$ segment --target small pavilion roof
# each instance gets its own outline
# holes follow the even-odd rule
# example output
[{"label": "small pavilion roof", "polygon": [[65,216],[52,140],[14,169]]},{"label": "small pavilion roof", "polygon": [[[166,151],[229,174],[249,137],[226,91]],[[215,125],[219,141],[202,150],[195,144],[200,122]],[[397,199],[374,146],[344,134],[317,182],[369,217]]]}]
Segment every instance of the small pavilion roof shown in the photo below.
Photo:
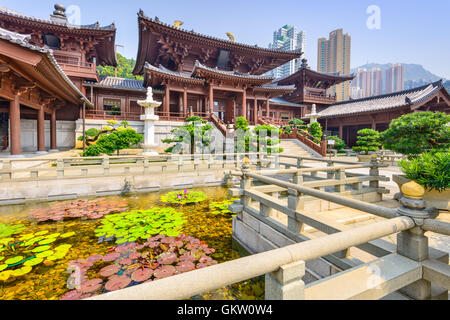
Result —
[{"label": "small pavilion roof", "polygon": [[444,94],[450,102],[450,98],[443,85],[442,79],[439,81],[415,88],[394,93],[376,96],[360,99],[341,102],[330,106],[319,113],[322,118],[337,117],[379,111],[387,111],[408,106],[414,107],[414,106],[433,98],[442,90],[444,90]]},{"label": "small pavilion roof", "polygon": [[269,100],[271,105],[276,105],[293,107],[300,108],[304,107],[304,105],[299,104],[290,102],[280,97],[275,97],[277,98],[272,98]]},{"label": "small pavilion roof", "polygon": [[101,81],[97,83],[95,82],[85,82],[83,85],[96,87],[100,88],[119,89],[123,90],[140,91],[145,92],[146,90],[143,84],[143,80],[133,79],[128,79],[108,76],[101,79]]}]

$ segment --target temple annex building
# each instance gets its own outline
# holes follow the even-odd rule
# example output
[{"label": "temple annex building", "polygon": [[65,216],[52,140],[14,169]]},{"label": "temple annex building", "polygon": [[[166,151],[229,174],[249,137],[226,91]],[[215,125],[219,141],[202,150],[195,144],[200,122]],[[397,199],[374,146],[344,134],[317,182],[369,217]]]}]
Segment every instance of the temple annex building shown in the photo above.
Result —
[{"label": "temple annex building", "polygon": [[55,4],[55,10],[48,19],[32,17],[0,7],[0,148],[12,156],[21,156],[23,152],[43,152],[70,149],[76,145],[76,139],[83,134],[83,124],[86,129],[104,127],[107,120],[129,121],[131,126],[142,132],[144,126],[139,116],[144,112],[136,101],[145,99],[147,86],[152,86],[156,100],[163,102],[156,112],[160,119],[156,126],[156,140],[163,139],[189,115],[196,115],[211,122],[223,135],[228,124],[233,124],[237,117],[244,116],[251,125],[264,124],[283,125],[294,117],[306,119],[314,104],[320,116],[319,121],[329,134],[337,134],[352,146],[356,138],[356,132],[362,128],[386,129],[392,120],[408,112],[433,111],[450,112],[450,97],[440,81],[418,88],[377,97],[339,102],[327,93],[332,86],[354,79],[354,75],[323,73],[312,70],[304,58],[301,69],[294,74],[281,79],[275,79],[265,74],[290,61],[301,57],[302,52],[268,49],[236,42],[232,36],[225,40],[181,29],[177,24],[170,25],[149,17],[142,10],[138,14],[139,45],[134,74],[143,76],[144,81],[111,77],[100,78],[97,72],[97,65],[117,66],[115,51],[116,26],[101,26],[97,24],[74,26],[68,22],[64,7]]}]

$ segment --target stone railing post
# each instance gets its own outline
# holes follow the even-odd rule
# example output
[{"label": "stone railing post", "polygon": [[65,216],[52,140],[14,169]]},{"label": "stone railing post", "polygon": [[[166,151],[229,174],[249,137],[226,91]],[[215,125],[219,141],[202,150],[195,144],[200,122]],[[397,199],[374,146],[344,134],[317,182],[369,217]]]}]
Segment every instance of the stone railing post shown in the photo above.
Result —
[{"label": "stone railing post", "polygon": [[[436,208],[426,208],[426,204],[423,198],[425,193],[425,189],[413,181],[403,185],[401,189],[404,196],[400,201],[402,206],[396,211],[399,215],[411,217],[415,221],[416,227],[398,234],[397,239],[397,253],[410,259],[420,262],[429,259],[428,237],[424,236],[425,232],[422,228],[424,219],[434,218],[439,214]],[[421,279],[401,289],[400,291],[411,298],[418,300],[425,300],[431,298],[431,284],[428,280]]]},{"label": "stone railing post", "polygon": [[[336,171],[335,175],[335,179],[341,181],[345,180],[346,178],[346,176],[345,169],[340,169]],[[341,193],[345,192],[345,184],[340,184],[335,187],[335,191]]]},{"label": "stone railing post", "polygon": [[[294,212],[299,211],[304,209],[304,203],[302,194],[295,190],[288,190],[288,208],[294,211]],[[293,232],[297,234],[301,233],[303,231],[304,225],[303,223],[298,221],[295,217],[296,216],[292,217],[288,216],[288,229]]]},{"label": "stone railing post", "polygon": [[[377,159],[375,158],[371,160],[371,168],[368,175],[378,177],[380,174],[379,167],[379,163]],[[379,181],[377,180],[375,181],[370,181],[370,185],[369,183],[370,188],[373,188],[378,189],[379,187]]]},{"label": "stone railing post", "polygon": [[240,184],[240,188],[244,194],[241,198],[241,203],[244,207],[244,208],[250,204],[250,199],[251,198],[246,195],[245,194],[245,190],[250,188],[252,184],[252,179],[247,176],[247,173],[251,172],[250,171],[250,162],[249,158],[245,157],[243,160],[243,163],[241,171],[242,171],[242,178]]},{"label": "stone railing post", "polygon": [[305,274],[305,262],[300,261],[288,265],[282,266],[278,271],[265,275],[265,300],[305,300],[305,285],[302,278]]},{"label": "stone railing post", "polygon": [[63,178],[64,176],[64,160],[62,159],[57,159],[57,178]]},{"label": "stone railing post", "polygon": [[144,156],[143,163],[143,171],[144,175],[148,174],[149,172],[149,158],[146,156]]},{"label": "stone railing post", "polygon": [[12,179],[12,175],[11,168],[12,170],[12,165],[10,160],[3,160],[3,164],[2,169],[4,171],[8,171],[2,174],[3,177],[1,178],[4,180],[10,180]]},{"label": "stone railing post", "polygon": [[103,157],[102,162],[102,166],[104,171],[104,175],[107,176],[110,174],[110,160],[108,156],[104,156],[106,157]]}]

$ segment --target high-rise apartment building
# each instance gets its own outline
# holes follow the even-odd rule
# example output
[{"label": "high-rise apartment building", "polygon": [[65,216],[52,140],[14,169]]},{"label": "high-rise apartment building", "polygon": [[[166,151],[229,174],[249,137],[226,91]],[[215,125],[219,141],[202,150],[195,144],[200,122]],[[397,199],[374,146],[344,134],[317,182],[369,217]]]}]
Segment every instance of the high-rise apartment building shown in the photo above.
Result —
[{"label": "high-rise apartment building", "polygon": [[[329,39],[323,38],[318,39],[318,66],[317,70],[320,72],[336,73],[343,74],[350,74],[351,52],[351,36],[347,34],[344,34],[342,29],[332,31],[329,35]],[[350,95],[350,82],[345,82],[331,88],[329,94],[336,94],[337,101],[348,100]]]},{"label": "high-rise apartment building", "polygon": [[390,68],[387,69],[385,73],[386,75],[386,93],[391,93],[400,91],[404,90],[405,74],[405,69],[403,65],[401,64],[392,64]]},{"label": "high-rise apartment building", "polygon": [[[269,44],[269,48],[274,49],[280,49],[288,51],[293,50],[301,50],[304,54],[306,48],[306,35],[305,31],[299,31],[295,26],[286,25],[274,32],[273,37],[273,42]],[[301,61],[304,57],[303,53],[301,58],[293,60],[273,70],[272,74],[275,78],[279,78],[286,77],[296,72],[300,69],[301,65]]]},{"label": "high-rise apartment building", "polygon": [[[369,70],[364,68],[357,69],[355,80],[354,78],[351,84],[351,96],[353,99],[364,98],[378,95],[382,95],[383,85],[383,71],[379,68],[374,68]],[[354,88],[360,89],[358,90]]]}]

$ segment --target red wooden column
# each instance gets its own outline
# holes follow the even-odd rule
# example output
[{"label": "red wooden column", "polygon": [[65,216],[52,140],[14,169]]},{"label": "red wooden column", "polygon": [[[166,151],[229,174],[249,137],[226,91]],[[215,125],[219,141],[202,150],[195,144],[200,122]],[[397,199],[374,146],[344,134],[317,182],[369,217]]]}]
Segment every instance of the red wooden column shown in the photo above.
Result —
[{"label": "red wooden column", "polygon": [[187,106],[188,102],[187,102],[188,100],[187,89],[185,86],[183,94],[183,114],[186,114],[187,110]]},{"label": "red wooden column", "polygon": [[53,109],[51,114],[50,127],[50,147],[51,151],[57,151],[57,139],[56,120],[56,109]]},{"label": "red wooden column", "polygon": [[343,133],[343,127],[342,120],[339,120],[339,138],[343,140],[344,140]]},{"label": "red wooden column", "polygon": [[10,121],[10,135],[9,139],[10,149],[10,154],[13,156],[21,156],[21,138],[20,115],[20,109],[19,96],[15,95],[15,99],[10,101],[9,113]]},{"label": "red wooden column", "polygon": [[169,81],[167,81],[165,87],[165,91],[164,104],[163,108],[164,116],[165,118],[167,116],[170,120],[170,86]]},{"label": "red wooden column", "polygon": [[45,152],[45,115],[43,106],[42,105],[39,111],[38,110],[37,125],[37,146],[38,144],[37,152],[40,153]]},{"label": "red wooden column", "polygon": [[257,125],[258,123],[258,101],[255,97],[254,102],[254,124]]},{"label": "red wooden column", "polygon": [[209,92],[209,106],[208,113],[210,113],[210,114],[214,112],[214,96],[213,83],[210,83]]},{"label": "red wooden column", "polygon": [[242,99],[242,115],[246,120],[247,118],[247,99],[246,88],[244,87]]},{"label": "red wooden column", "polygon": [[270,99],[267,99],[266,102],[266,116],[269,120],[270,116]]}]

